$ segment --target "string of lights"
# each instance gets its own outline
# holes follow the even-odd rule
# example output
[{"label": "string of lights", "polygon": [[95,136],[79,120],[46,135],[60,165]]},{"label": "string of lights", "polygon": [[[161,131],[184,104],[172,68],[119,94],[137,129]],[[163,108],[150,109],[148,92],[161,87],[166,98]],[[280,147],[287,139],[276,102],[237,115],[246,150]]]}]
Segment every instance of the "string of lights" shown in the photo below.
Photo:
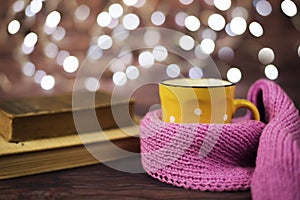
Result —
[{"label": "string of lights", "polygon": [[[92,2],[94,1],[44,0],[16,0],[7,11],[5,18],[7,37],[16,41],[17,46],[15,59],[20,63],[23,75],[30,78],[44,90],[52,90],[56,85],[64,80],[73,80],[81,64],[85,58],[91,65],[106,57],[105,52],[112,49],[119,52],[119,57],[112,62],[107,73],[110,74],[115,85],[122,86],[128,82],[139,78],[141,69],[149,69],[157,62],[165,65],[165,72],[168,77],[174,78],[185,72],[191,78],[201,78],[203,74],[201,66],[182,66],[178,60],[166,47],[161,44],[163,37],[159,31],[151,30],[145,32],[143,43],[154,45],[154,49],[142,49],[138,51],[130,51],[131,47],[122,42],[129,36],[130,32],[142,27],[162,27],[180,31],[185,34],[175,42],[183,50],[193,54],[200,59],[210,56],[221,61],[226,62],[233,59],[236,53],[234,44],[242,41],[245,34],[251,34],[254,40],[263,37],[266,31],[263,21],[259,21],[256,16],[265,17],[269,16],[273,11],[272,5],[266,0],[256,0],[244,2],[229,0],[211,0],[197,1],[193,0],[161,1],[138,0],[108,1]],[[278,67],[273,63],[276,53],[271,46],[264,46],[258,51],[257,58],[261,64],[265,66],[264,72],[267,79],[276,80],[279,75]],[[283,0],[280,5],[282,17],[288,17],[294,25],[296,30],[300,31],[297,22],[300,18],[296,3],[292,0]],[[242,72],[240,68],[235,66],[230,66],[226,74],[227,80],[236,83],[242,79]],[[85,88],[94,92],[100,88],[100,82],[97,77],[93,77],[92,74],[85,79]],[[73,44],[71,49],[64,49],[69,43]],[[295,53],[300,57],[300,45]]]}]

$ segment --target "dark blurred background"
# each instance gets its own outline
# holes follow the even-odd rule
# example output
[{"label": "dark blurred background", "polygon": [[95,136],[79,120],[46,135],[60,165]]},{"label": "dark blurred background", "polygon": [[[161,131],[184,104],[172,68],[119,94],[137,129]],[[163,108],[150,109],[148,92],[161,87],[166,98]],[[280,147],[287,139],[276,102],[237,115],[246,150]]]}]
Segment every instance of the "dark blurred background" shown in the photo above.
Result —
[{"label": "dark blurred background", "polygon": [[[110,92],[114,90],[121,95],[127,92],[129,88],[136,88],[132,95],[136,100],[136,113],[143,115],[150,109],[156,108],[159,103],[157,84],[151,83],[151,79],[172,78],[182,76],[199,77],[206,76],[204,67],[207,63],[207,57],[211,57],[220,73],[222,78],[237,83],[237,97],[246,97],[248,89],[252,83],[261,78],[269,79],[279,84],[293,100],[298,108],[300,108],[300,2],[296,0],[255,0],[251,1],[223,0],[127,0],[120,1],[68,0],[9,0],[1,2],[0,13],[1,20],[0,27],[0,100],[5,99],[45,94],[49,95],[73,90],[75,78],[81,68],[88,65],[83,82],[83,88],[91,91],[102,90]],[[140,45],[140,49],[135,49],[125,42],[126,38],[134,31],[143,27],[167,28],[192,37],[196,43],[189,44],[189,36],[182,39],[182,43],[163,34],[157,29],[143,33],[145,38],[137,39],[136,44]],[[185,60],[167,51],[164,44],[170,41],[203,63],[198,66],[193,66]],[[101,65],[112,60],[108,67]],[[116,58],[111,56],[115,54],[120,56]],[[104,71],[99,78],[99,71]]]}]

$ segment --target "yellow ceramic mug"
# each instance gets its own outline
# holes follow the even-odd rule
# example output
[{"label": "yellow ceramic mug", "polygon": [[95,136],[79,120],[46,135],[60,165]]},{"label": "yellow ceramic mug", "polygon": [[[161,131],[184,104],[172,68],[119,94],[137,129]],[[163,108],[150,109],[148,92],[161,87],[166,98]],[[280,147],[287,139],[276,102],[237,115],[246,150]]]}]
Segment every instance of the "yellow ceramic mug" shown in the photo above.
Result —
[{"label": "yellow ceramic mug", "polygon": [[237,109],[243,107],[251,110],[255,120],[260,120],[259,112],[253,103],[244,99],[234,99],[235,91],[235,84],[224,80],[216,79],[198,79],[180,78],[178,79],[173,79],[162,81],[159,85],[159,91],[162,109],[162,119],[164,122],[187,123],[230,123],[233,116]]}]

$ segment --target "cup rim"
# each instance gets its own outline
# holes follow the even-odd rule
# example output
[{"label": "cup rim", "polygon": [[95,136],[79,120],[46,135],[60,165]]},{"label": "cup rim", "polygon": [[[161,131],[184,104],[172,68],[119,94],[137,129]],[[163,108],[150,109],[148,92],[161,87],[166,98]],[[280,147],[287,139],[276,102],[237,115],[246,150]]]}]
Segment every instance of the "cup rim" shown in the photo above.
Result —
[{"label": "cup rim", "polygon": [[[168,79],[160,81],[159,84],[161,84],[167,86],[176,87],[193,88],[215,88],[226,87],[230,87],[235,85],[235,83],[230,82],[226,80],[214,78],[195,78],[197,79],[189,78],[176,78],[174,79]],[[221,82],[225,84],[215,85],[196,85],[182,85],[174,83],[167,83],[170,82],[176,81],[178,80],[194,80],[192,81],[199,80],[214,80],[223,81]]]}]

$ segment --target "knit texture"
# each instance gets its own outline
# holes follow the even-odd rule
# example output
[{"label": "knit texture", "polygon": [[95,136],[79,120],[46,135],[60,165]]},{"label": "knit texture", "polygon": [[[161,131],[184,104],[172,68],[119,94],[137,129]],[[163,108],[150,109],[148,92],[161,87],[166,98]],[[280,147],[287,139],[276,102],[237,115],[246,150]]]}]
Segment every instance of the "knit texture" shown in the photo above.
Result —
[{"label": "knit texture", "polygon": [[205,191],[228,191],[245,190],[251,188],[253,199],[300,199],[299,193],[300,185],[300,121],[298,111],[291,100],[281,88],[273,82],[265,80],[260,80],[253,84],[248,93],[248,99],[256,104],[260,112],[262,122],[250,120],[251,115],[250,111],[244,118],[236,119],[231,124],[189,124],[167,123],[161,121],[161,111],[159,110],[147,113],[141,122],[140,128],[142,164],[147,173],[160,181],[181,187]]},{"label": "knit texture", "polygon": [[291,100],[281,88],[273,82],[260,80],[250,88],[248,96],[249,100],[253,101],[260,109],[266,125],[262,132],[260,139],[257,153],[256,166],[251,183],[251,190],[253,199],[270,200],[276,199],[295,200],[300,200],[300,120],[298,111]]}]

